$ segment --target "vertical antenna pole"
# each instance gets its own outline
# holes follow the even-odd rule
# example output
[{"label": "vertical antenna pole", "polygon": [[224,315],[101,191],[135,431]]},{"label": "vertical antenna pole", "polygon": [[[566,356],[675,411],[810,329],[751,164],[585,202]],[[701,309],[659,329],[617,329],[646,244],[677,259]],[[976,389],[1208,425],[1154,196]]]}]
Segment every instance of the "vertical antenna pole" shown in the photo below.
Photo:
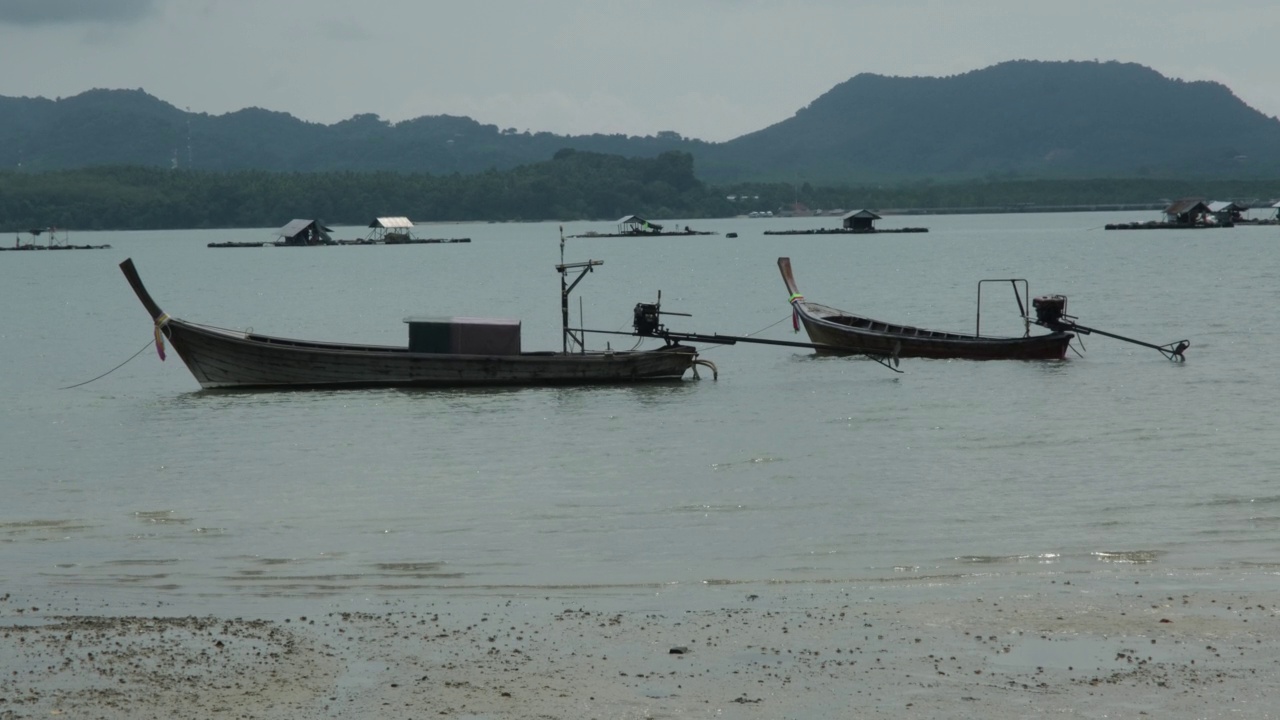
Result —
[{"label": "vertical antenna pole", "polygon": [[568,298],[568,291],[566,283],[566,274],[567,270],[564,266],[564,241],[563,226],[560,226],[560,251],[561,299],[562,321],[562,351],[568,353],[569,321]]}]

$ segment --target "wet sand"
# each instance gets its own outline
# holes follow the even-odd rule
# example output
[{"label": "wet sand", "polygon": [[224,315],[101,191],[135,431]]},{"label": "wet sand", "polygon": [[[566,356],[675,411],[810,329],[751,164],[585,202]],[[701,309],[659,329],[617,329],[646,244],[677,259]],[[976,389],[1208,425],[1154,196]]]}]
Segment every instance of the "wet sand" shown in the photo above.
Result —
[{"label": "wet sand", "polygon": [[761,585],[606,593],[542,590],[420,596],[382,601],[377,611],[257,618],[149,615],[116,608],[68,613],[11,593],[0,602],[0,719],[65,717],[84,718],[648,718],[681,717],[780,718],[1104,717],[1113,718],[1273,718],[1280,714],[1280,623],[1274,593],[1205,590],[1173,595],[1149,579],[1120,575],[1029,581],[1016,593],[993,594],[991,585],[912,582],[883,585]]}]

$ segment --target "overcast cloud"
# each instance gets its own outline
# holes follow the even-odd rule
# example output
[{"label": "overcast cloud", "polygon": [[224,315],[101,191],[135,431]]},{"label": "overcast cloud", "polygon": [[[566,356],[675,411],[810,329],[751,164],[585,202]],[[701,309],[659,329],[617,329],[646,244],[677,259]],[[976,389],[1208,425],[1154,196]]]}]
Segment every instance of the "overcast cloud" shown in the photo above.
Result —
[{"label": "overcast cloud", "polygon": [[125,22],[139,20],[154,8],[156,0],[0,0],[0,23],[21,26],[29,26],[47,24],[98,22]]},{"label": "overcast cloud", "polygon": [[1012,59],[1125,61],[1140,63],[1172,78],[1221,81],[1249,105],[1271,116],[1280,115],[1280,84],[1275,81],[1276,38],[1280,38],[1280,3],[1270,0],[1123,0],[1053,0],[786,0],[321,0],[0,0],[0,95],[66,97],[94,88],[140,88],[180,108],[219,115],[253,105],[328,124],[367,112],[395,122],[425,115],[466,115],[503,128],[564,133],[652,134],[664,130],[718,142],[782,121],[836,85],[861,72],[906,76],[959,74]]}]

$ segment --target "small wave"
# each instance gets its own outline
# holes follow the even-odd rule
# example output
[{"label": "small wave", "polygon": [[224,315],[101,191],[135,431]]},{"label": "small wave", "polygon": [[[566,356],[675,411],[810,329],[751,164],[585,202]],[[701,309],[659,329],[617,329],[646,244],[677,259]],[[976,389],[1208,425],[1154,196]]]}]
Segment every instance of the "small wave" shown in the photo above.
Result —
[{"label": "small wave", "polygon": [[404,573],[433,573],[437,571],[446,564],[440,561],[433,561],[431,562],[407,562],[385,563],[374,563],[373,567],[379,570],[391,572]]},{"label": "small wave", "polygon": [[20,530],[29,529],[58,528],[64,527],[74,521],[67,520],[35,519],[37,520],[16,521],[0,523],[0,529],[16,529]]},{"label": "small wave", "polygon": [[717,471],[734,469],[739,467],[784,461],[783,458],[763,456],[742,461],[719,463],[711,463],[711,469]]},{"label": "small wave", "polygon": [[1218,498],[1198,503],[1197,506],[1202,507],[1224,507],[1244,505],[1260,506],[1273,505],[1280,505],[1280,495],[1271,495],[1273,496],[1253,497],[1242,497]]},{"label": "small wave", "polygon": [[719,505],[703,504],[701,505],[690,505],[678,506],[671,509],[671,512],[682,513],[727,513],[748,511],[751,509],[746,506],[738,504],[730,505]]},{"label": "small wave", "polygon": [[138,519],[142,521],[154,524],[187,524],[193,522],[192,518],[169,516],[156,516],[154,517],[139,517]]},{"label": "small wave", "polygon": [[91,529],[91,525],[75,520],[33,519],[35,520],[16,521],[0,523],[0,533],[9,536],[14,536],[43,531],[51,531],[64,532],[79,531]]},{"label": "small wave", "polygon": [[1276,572],[1280,571],[1280,562],[1245,561],[1241,561],[1237,563],[1240,567],[1251,569],[1262,570],[1270,572]]},{"label": "small wave", "polygon": [[1100,561],[1106,562],[1128,564],[1147,564],[1155,562],[1165,553],[1161,551],[1126,551],[1110,552],[1096,551],[1090,554]]},{"label": "small wave", "polygon": [[1040,553],[1038,554],[1027,554],[996,556],[961,556],[954,558],[957,562],[973,564],[996,564],[1013,563],[1034,562],[1038,563],[1055,562],[1061,559],[1060,553]]}]

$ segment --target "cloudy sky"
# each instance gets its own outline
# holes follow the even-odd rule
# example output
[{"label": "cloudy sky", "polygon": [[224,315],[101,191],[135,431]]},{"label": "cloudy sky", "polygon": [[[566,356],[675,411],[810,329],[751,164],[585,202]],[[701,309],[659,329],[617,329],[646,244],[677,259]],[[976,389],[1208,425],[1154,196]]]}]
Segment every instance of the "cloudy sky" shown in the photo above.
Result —
[{"label": "cloudy sky", "polygon": [[1271,116],[1280,115],[1280,7],[1278,0],[652,0],[0,0],[0,96],[65,97],[94,88],[139,88],[177,107],[216,115],[255,105],[326,125],[365,112],[393,121],[438,114],[463,115],[504,128],[574,134],[600,132],[645,135],[665,130],[712,141],[726,140],[785,119],[835,85],[861,72],[906,76],[958,74],[1011,59],[1112,60],[1141,63],[1171,78],[1220,81],[1251,106]]}]

